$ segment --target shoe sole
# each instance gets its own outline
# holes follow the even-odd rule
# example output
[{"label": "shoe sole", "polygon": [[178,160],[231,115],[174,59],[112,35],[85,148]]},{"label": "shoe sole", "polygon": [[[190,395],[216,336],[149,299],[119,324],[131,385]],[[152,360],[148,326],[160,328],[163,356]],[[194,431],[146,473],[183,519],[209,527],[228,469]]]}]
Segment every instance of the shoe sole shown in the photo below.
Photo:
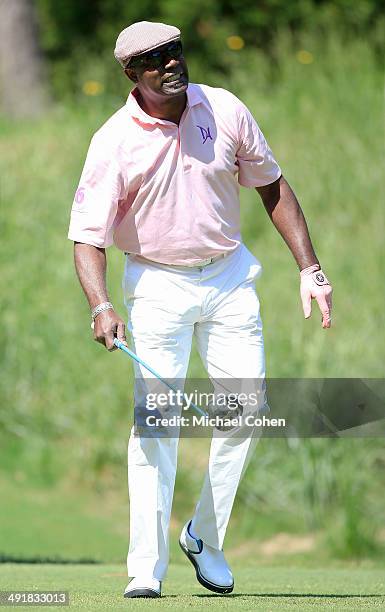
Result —
[{"label": "shoe sole", "polygon": [[162,594],[158,592],[151,589],[143,589],[137,588],[139,589],[133,589],[124,593],[124,597],[127,598],[160,598]]},{"label": "shoe sole", "polygon": [[193,553],[190,553],[188,549],[184,546],[179,539],[179,545],[182,550],[194,567],[196,572],[196,577],[198,581],[202,586],[211,591],[222,594],[231,593],[234,587],[234,583],[229,586],[222,586],[214,584],[209,581],[201,574],[199,566],[195,558]]}]

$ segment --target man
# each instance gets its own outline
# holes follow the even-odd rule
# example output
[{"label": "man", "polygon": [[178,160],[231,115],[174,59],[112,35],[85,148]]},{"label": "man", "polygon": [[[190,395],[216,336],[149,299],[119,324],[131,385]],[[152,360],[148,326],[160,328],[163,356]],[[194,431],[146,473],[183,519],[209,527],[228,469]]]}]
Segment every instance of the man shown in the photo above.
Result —
[{"label": "man", "polygon": [[[205,367],[213,381],[223,378],[246,381],[263,381],[265,374],[262,328],[254,282],[262,269],[258,261],[241,243],[239,216],[239,185],[256,188],[271,219],[289,247],[299,267],[304,315],[310,317],[312,298],[316,298],[322,312],[322,327],[330,327],[331,289],[314,252],[302,211],[251,113],[235,96],[225,90],[190,84],[178,28],[160,23],[140,22],[127,27],[118,37],[114,55],[134,85],[125,106],[112,116],[93,137],[72,210],[69,238],[75,242],[75,267],[91,309],[95,339],[112,352],[115,337],[126,344],[125,324],[112,307],[105,284],[106,262],[105,248],[113,243],[126,254],[124,293],[134,351],[166,379],[185,380],[193,333]],[[125,591],[125,597],[159,597],[168,562],[168,532],[176,468],[177,438],[164,436],[142,436],[132,430],[128,448],[128,464],[130,507],[130,546],[127,561],[130,582]],[[221,549],[238,485],[254,448],[258,433],[251,429],[234,436],[232,432],[213,436],[207,473],[194,516],[185,524],[180,537],[180,547],[194,566],[199,583],[216,593],[232,592],[233,576]],[[135,406],[142,406],[148,386],[146,369],[135,365]]]}]

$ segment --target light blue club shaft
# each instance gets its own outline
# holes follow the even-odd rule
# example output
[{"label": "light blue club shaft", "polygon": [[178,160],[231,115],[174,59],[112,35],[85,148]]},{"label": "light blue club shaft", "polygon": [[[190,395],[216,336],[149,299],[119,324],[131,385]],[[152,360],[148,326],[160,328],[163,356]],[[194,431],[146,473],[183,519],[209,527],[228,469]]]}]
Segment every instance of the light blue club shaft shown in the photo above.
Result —
[{"label": "light blue club shaft", "polygon": [[[121,350],[146,369],[165,385],[177,395],[179,391],[173,385],[169,383],[160,376],[154,369],[141,359],[132,351],[119,340],[116,337],[114,340],[114,345]],[[204,416],[208,416],[202,409],[191,402],[190,404],[191,408],[195,410],[199,415]]]}]

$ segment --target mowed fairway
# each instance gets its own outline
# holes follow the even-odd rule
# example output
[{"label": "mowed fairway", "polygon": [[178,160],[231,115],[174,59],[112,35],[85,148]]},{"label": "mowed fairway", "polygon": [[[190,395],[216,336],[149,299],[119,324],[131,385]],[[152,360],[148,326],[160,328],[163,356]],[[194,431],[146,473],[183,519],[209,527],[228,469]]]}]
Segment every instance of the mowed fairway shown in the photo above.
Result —
[{"label": "mowed fairway", "polygon": [[211,595],[194,580],[192,568],[186,565],[171,565],[168,578],[164,585],[164,593],[161,600],[125,600],[122,595],[126,582],[124,565],[46,565],[4,564],[1,568],[0,587],[4,590],[18,589],[23,590],[68,590],[70,594],[70,610],[98,610],[113,609],[152,610],[156,609],[173,610],[189,609],[234,610],[320,610],[347,610],[351,611],[372,610],[383,610],[385,606],[385,572],[380,569],[337,568],[327,569],[286,568],[278,567],[263,568],[251,565],[247,567],[235,566],[236,586],[234,593],[226,596]]}]

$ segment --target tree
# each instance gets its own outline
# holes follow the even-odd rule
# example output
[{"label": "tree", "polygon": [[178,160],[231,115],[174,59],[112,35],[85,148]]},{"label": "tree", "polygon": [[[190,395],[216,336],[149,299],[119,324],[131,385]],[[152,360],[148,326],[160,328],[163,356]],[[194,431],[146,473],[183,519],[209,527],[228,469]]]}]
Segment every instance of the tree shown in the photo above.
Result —
[{"label": "tree", "polygon": [[0,97],[2,110],[6,113],[15,117],[36,116],[42,113],[48,107],[49,99],[45,79],[44,60],[39,48],[34,7],[31,0],[0,0],[0,82],[1,86]]}]

